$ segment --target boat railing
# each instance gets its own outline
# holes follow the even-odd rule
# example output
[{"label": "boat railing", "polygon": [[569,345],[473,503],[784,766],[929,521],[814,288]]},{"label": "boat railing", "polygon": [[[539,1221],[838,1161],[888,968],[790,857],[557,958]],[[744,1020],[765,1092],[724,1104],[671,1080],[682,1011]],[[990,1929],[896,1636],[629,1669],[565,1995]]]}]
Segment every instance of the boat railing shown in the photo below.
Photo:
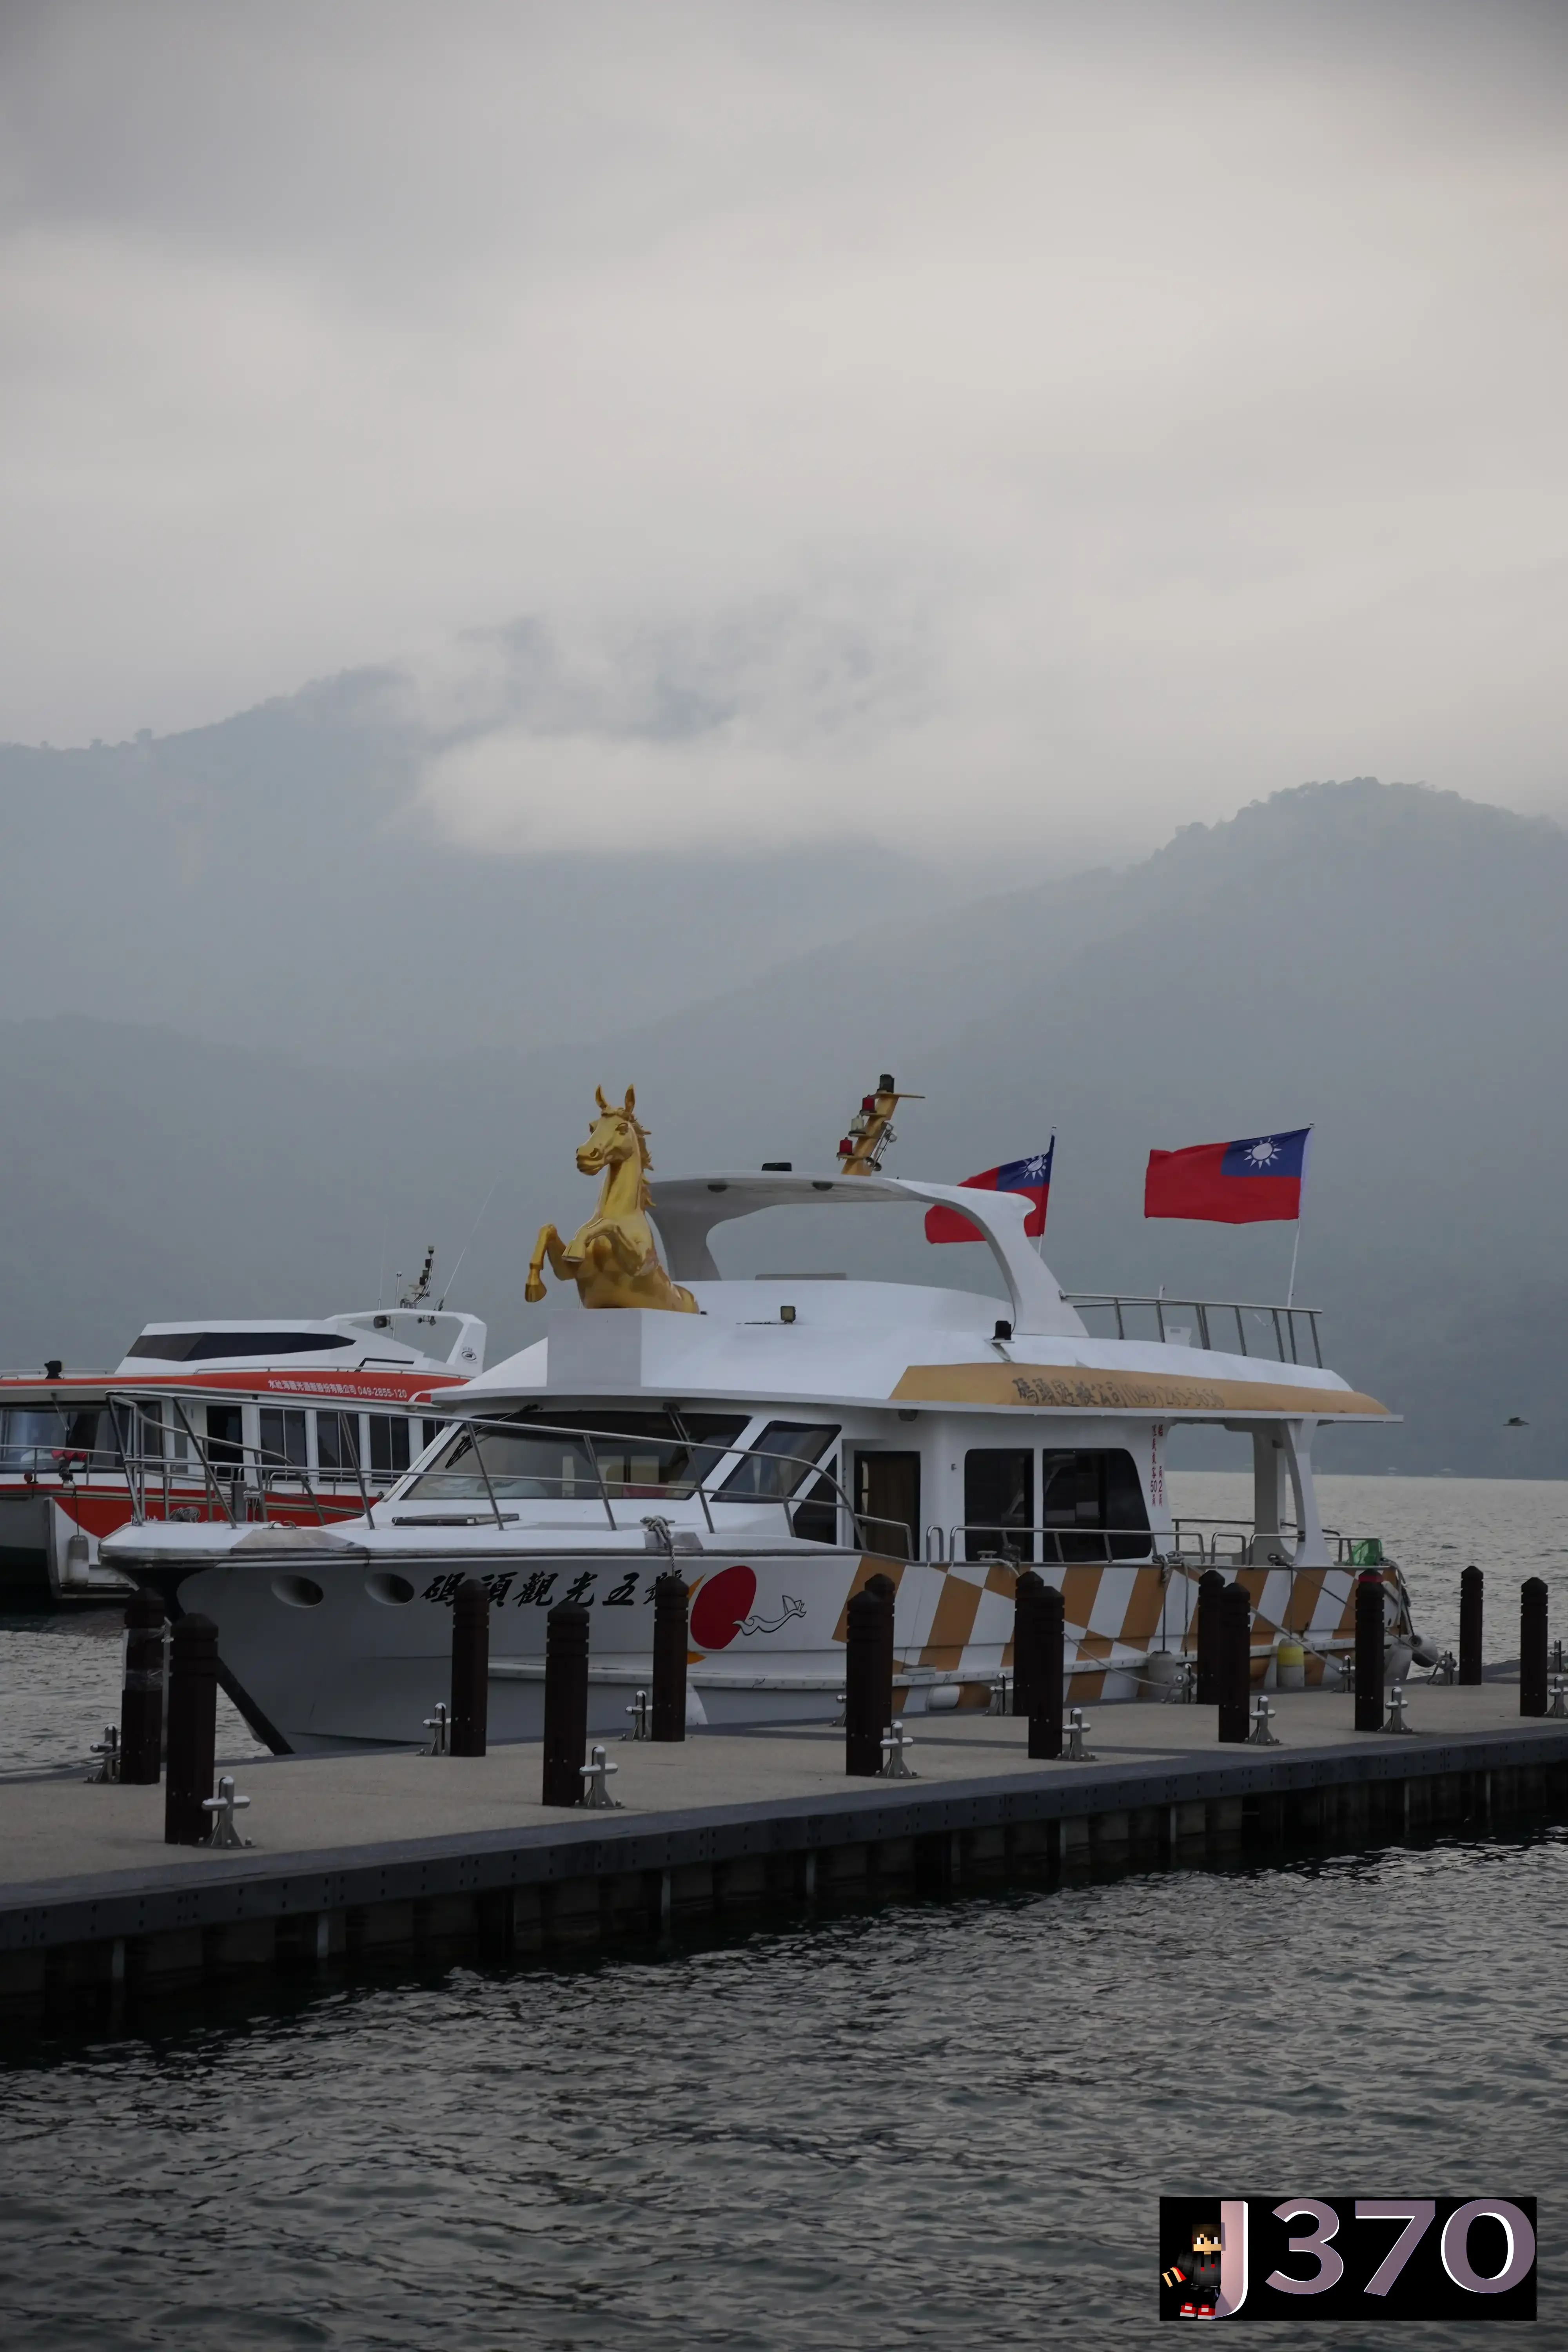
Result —
[{"label": "boat railing", "polygon": [[1257,1302],[1177,1300],[1162,1293],[1152,1296],[1122,1294],[1062,1294],[1098,1336],[1141,1339],[1232,1352],[1231,1331],[1235,1332],[1235,1352],[1288,1363],[1323,1366],[1319,1327],[1321,1309]]},{"label": "boat railing", "polygon": [[[1248,1565],[1253,1549],[1259,1541],[1292,1546],[1300,1540],[1301,1531],[1296,1522],[1288,1519],[1277,1529],[1259,1531],[1247,1519],[1184,1516],[1173,1519],[1176,1550],[1181,1557],[1217,1567],[1228,1559]],[[1381,1538],[1325,1527],[1320,1531],[1324,1544],[1334,1548],[1334,1565],[1350,1567],[1376,1567],[1384,1564]]]},{"label": "boat railing", "polygon": [[[834,1541],[844,1513],[857,1548],[884,1556],[910,1559],[910,1532],[904,1524],[856,1512],[836,1473],[814,1456],[784,1454],[770,1446],[719,1447],[695,1437],[689,1445],[692,1455],[714,1454],[711,1468],[664,1483],[629,1478],[606,1466],[595,1440],[629,1458],[648,1449],[648,1433],[464,1415],[435,1442],[445,1446],[457,1429],[473,1437],[468,1458],[459,1469],[414,1465],[395,1475],[384,1496],[373,1494],[358,1460],[335,1475],[356,1482],[353,1496],[323,1492],[321,1475],[262,1446],[231,1437],[215,1438],[195,1430],[178,1391],[145,1390],[116,1400],[110,1409],[117,1473],[129,1489],[133,1523],[171,1515],[172,1480],[203,1484],[205,1517],[234,1526],[270,1519],[272,1506],[301,1499],[319,1522],[363,1516],[374,1528],[375,1509],[384,1500],[410,1500],[410,1489],[433,1489],[430,1499],[482,1504],[463,1521],[490,1520],[499,1528],[516,1523],[519,1514],[501,1506],[518,1498],[593,1503],[603,1509],[611,1530],[658,1528],[649,1506],[696,1499],[710,1533],[716,1532],[710,1503],[719,1499],[782,1511],[787,1531],[795,1535],[796,1517],[815,1510],[833,1514]],[[487,1434],[514,1441],[521,1435],[565,1440],[579,1458],[558,1476],[532,1469],[522,1481],[491,1472],[481,1440]],[[731,1481],[740,1464],[754,1459],[761,1467],[756,1489],[740,1496],[718,1495],[717,1480]],[[437,1514],[400,1517],[397,1524],[442,1524]],[[178,1459],[171,1459],[164,1439],[182,1448]]]},{"label": "boat railing", "polygon": [[[303,1504],[319,1524],[371,1514],[375,1500],[358,1458],[325,1477],[353,1482],[349,1494],[322,1492],[323,1475],[283,1454],[241,1439],[196,1432],[183,1391],[148,1389],[113,1397],[105,1409],[111,1434],[114,1474],[128,1492],[134,1525],[157,1517],[172,1521],[189,1515],[236,1527],[256,1520],[268,1524],[275,1507]],[[202,1504],[195,1507],[184,1498],[199,1482]],[[200,1402],[224,1401],[220,1392],[208,1391]]]},{"label": "boat railing", "polygon": [[1112,1561],[1149,1560],[1160,1555],[1160,1539],[1148,1528],[1051,1525],[1001,1527],[993,1521],[928,1528],[925,1545],[928,1564],[992,1564],[1013,1570],[1047,1565],[1104,1564]]},{"label": "boat railing", "polygon": [[[1253,1559],[1258,1546],[1295,1546],[1301,1532],[1292,1521],[1259,1535],[1252,1522],[1240,1519],[1200,1518],[1184,1515],[1174,1519],[1169,1536],[1145,1528],[1102,1528],[1092,1526],[998,1526],[994,1521],[928,1527],[924,1537],[927,1564],[994,1564],[1009,1568],[1142,1560],[1198,1570],[1290,1564],[1287,1558]],[[1383,1565],[1381,1540],[1327,1528],[1321,1530],[1325,1545],[1333,1547],[1335,1565],[1350,1567]]]}]

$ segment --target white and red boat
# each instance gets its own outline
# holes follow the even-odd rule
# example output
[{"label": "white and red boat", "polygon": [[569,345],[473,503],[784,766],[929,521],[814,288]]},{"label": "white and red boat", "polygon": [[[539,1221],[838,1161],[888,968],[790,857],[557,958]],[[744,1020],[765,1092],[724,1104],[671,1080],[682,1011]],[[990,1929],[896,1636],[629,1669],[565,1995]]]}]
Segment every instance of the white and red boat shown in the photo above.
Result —
[{"label": "white and red boat", "polygon": [[110,1600],[133,1591],[132,1580],[99,1559],[100,1543],[137,1513],[160,1521],[229,1523],[254,1520],[318,1526],[359,1515],[407,1471],[438,1427],[415,1403],[483,1370],[487,1327],[472,1315],[417,1305],[314,1318],[280,1318],[147,1324],[114,1372],[68,1373],[52,1362],[42,1375],[0,1375],[0,1610],[20,1611]]}]

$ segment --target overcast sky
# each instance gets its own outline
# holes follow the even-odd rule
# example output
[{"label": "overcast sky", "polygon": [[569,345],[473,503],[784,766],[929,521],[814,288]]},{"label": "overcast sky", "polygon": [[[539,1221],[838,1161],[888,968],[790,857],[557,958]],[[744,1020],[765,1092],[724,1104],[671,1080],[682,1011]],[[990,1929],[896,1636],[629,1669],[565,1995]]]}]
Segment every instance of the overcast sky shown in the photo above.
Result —
[{"label": "overcast sky", "polygon": [[[539,0],[8,4],[0,16],[0,465],[5,487],[0,736],[66,743],[196,725],[345,666],[407,659],[423,708],[479,717],[427,780],[440,819],[474,842],[579,839],[602,808],[622,844],[704,832],[763,838],[855,826],[928,848],[987,817],[1021,832],[1146,838],[1304,779],[1373,772],[1563,810],[1568,8],[1553,5],[1226,5],[886,0]],[[497,676],[495,629],[534,617],[585,693],[570,724],[542,724]],[[698,678],[700,723],[669,722]]]}]

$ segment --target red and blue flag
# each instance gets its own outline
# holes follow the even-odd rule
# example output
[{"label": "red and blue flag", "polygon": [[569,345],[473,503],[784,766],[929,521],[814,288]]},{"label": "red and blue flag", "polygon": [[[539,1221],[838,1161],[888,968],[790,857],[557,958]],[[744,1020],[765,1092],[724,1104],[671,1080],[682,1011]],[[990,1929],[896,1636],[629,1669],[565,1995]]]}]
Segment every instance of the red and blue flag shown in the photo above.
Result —
[{"label": "red and blue flag", "polygon": [[[1037,1239],[1044,1233],[1054,1153],[1054,1136],[1045,1152],[996,1167],[963,1181],[965,1188],[1022,1193],[1032,1201],[1023,1229],[1027,1236]],[[929,1243],[980,1242],[985,1235],[957,1210],[941,1203],[926,1212],[925,1233]]]},{"label": "red and blue flag", "polygon": [[1169,1218],[1235,1223],[1300,1219],[1310,1127],[1171,1151],[1152,1150],[1146,1173],[1144,1217]]}]

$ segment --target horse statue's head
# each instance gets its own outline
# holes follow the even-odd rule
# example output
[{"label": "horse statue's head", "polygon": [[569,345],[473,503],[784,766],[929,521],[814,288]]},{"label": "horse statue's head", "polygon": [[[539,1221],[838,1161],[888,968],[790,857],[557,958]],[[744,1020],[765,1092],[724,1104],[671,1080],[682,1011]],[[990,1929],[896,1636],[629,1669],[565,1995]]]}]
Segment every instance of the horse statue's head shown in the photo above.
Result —
[{"label": "horse statue's head", "polygon": [[628,1087],[623,1105],[616,1108],[606,1102],[601,1087],[595,1089],[598,1115],[591,1123],[587,1140],[576,1149],[576,1164],[580,1172],[592,1176],[612,1171],[628,1160],[636,1160],[640,1173],[646,1172],[649,1163],[647,1132],[635,1116],[635,1088]]}]

